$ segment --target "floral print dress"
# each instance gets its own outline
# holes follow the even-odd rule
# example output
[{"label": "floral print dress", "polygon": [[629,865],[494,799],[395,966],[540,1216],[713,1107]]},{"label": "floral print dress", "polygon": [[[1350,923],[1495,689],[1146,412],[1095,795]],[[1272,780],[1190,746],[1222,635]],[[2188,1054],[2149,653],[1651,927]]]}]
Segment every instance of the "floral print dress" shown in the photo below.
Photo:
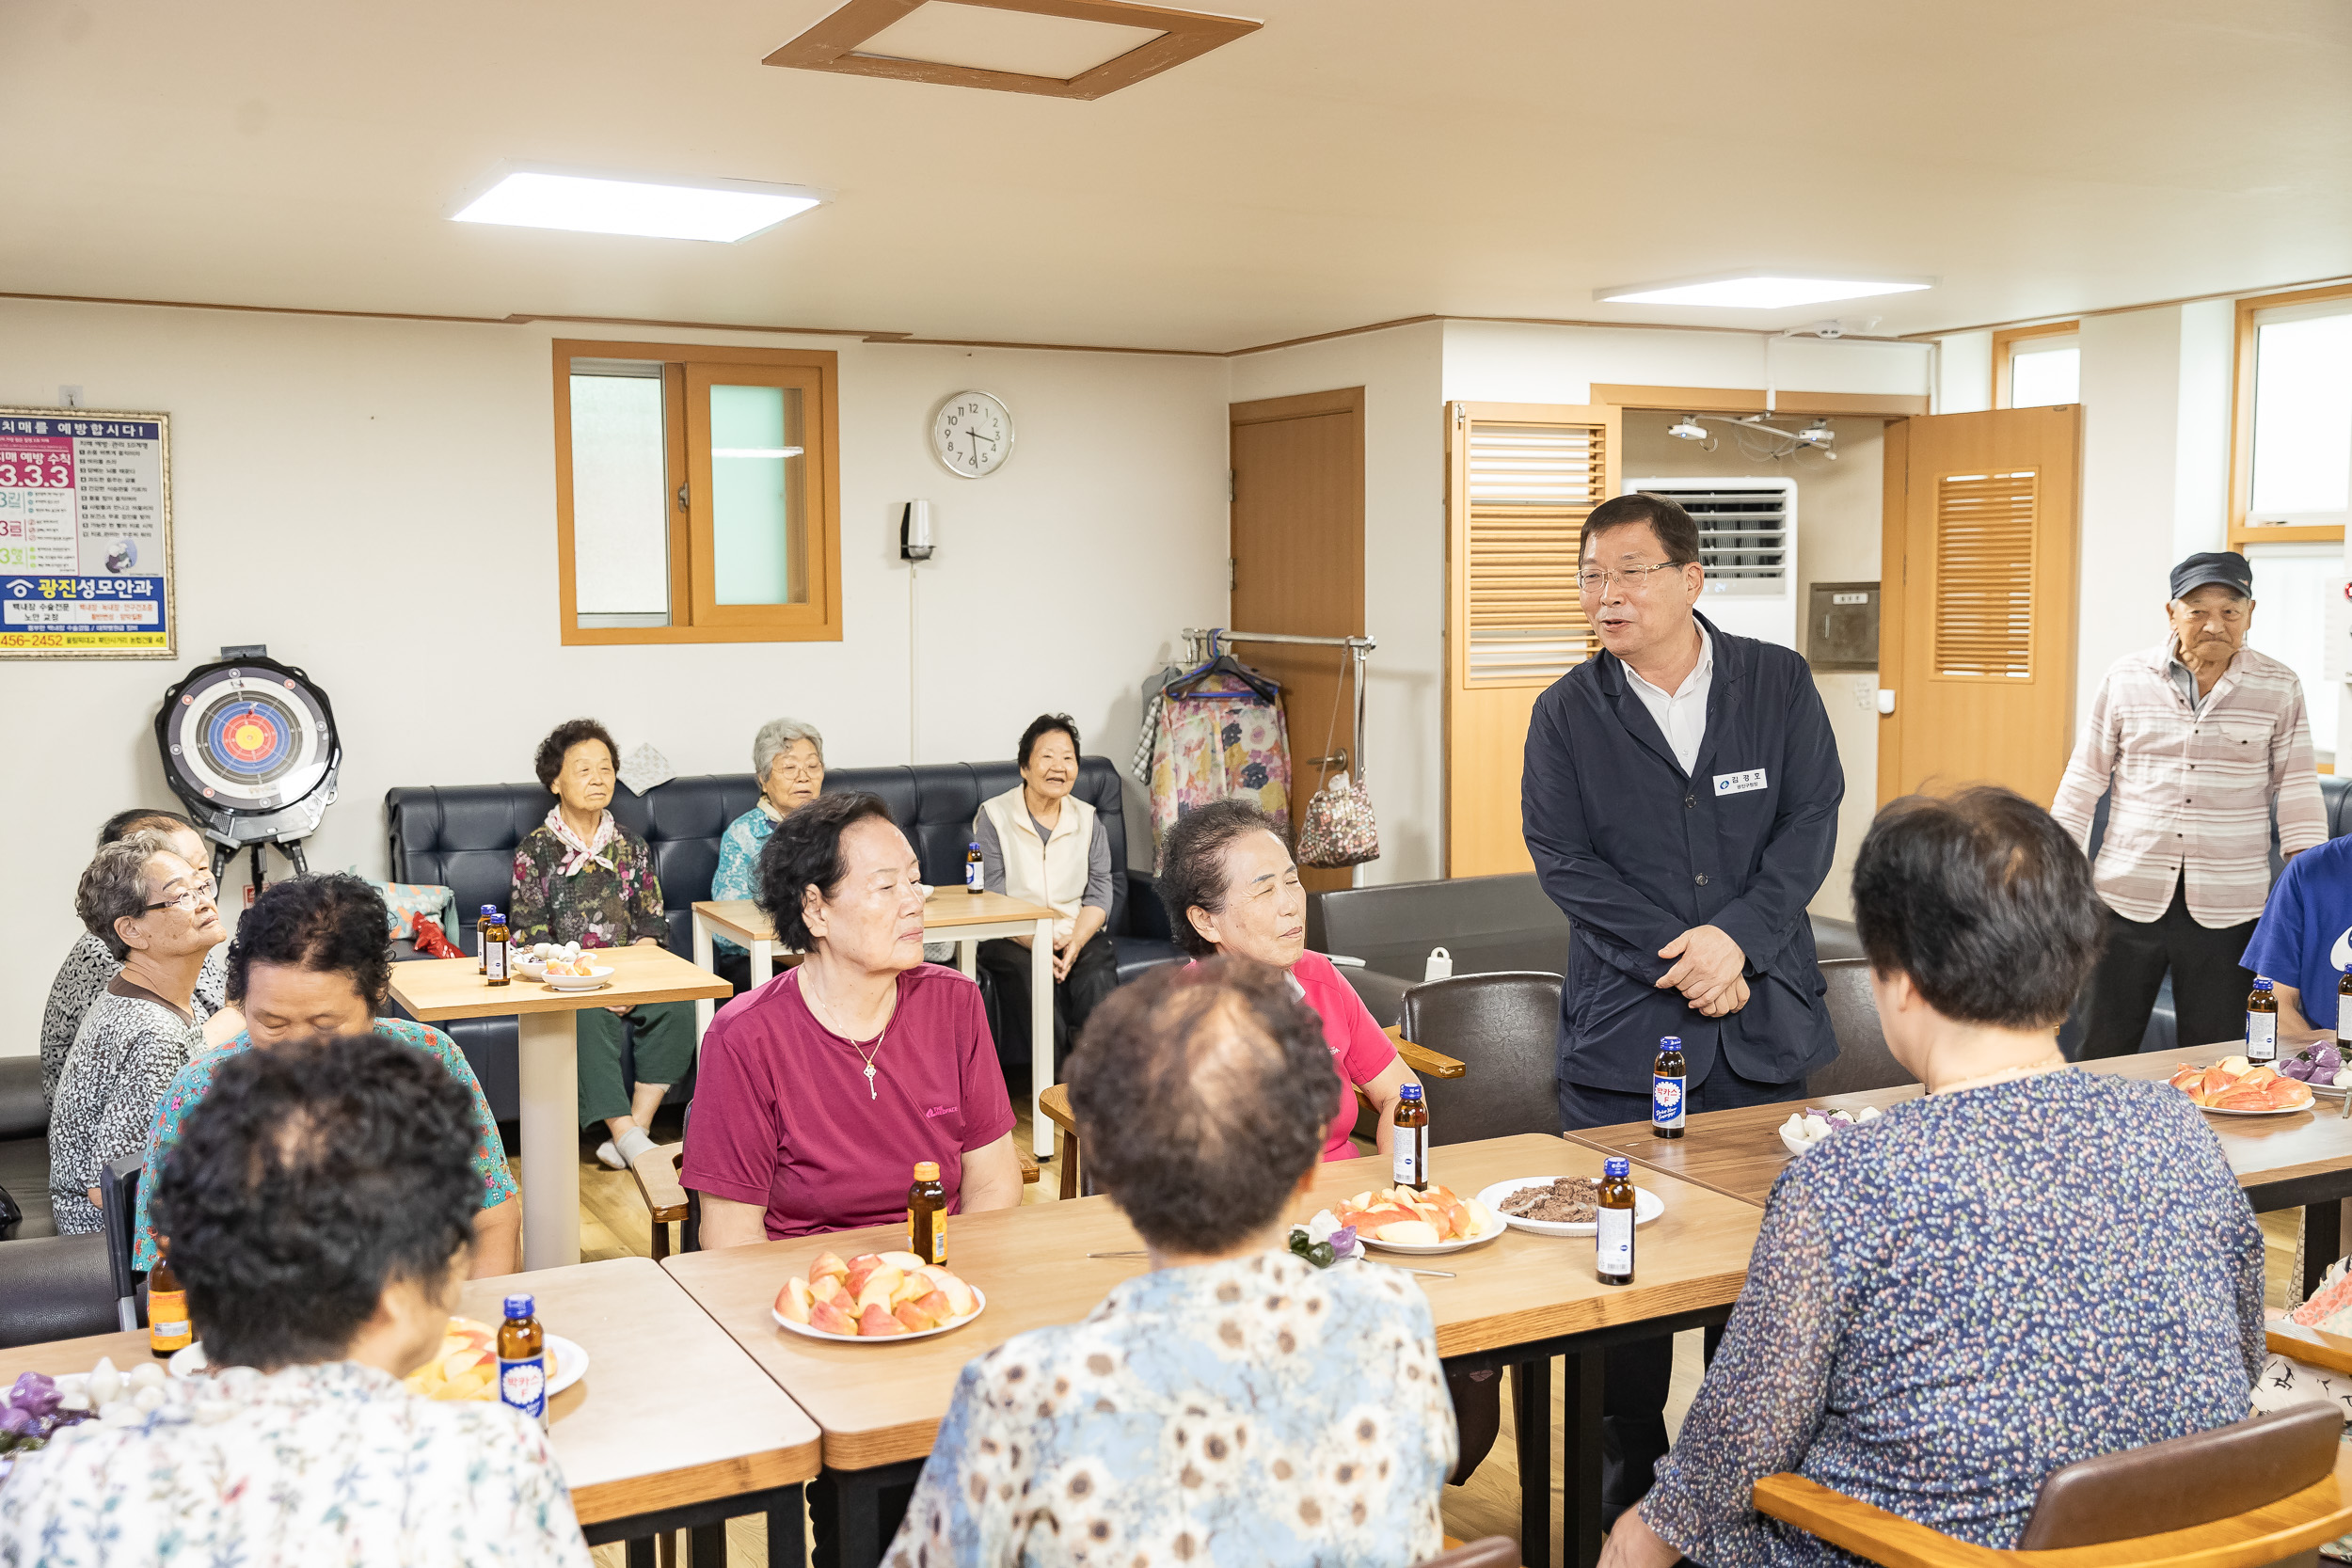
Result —
[{"label": "floral print dress", "polygon": [[668,934],[661,892],[647,843],[617,825],[599,860],[567,875],[561,870],[574,853],[545,825],[526,836],[516,849],[509,922],[515,942],[578,942],[584,947],[620,947],[644,937],[662,942]]},{"label": "floral print dress", "polygon": [[1155,858],[1168,832],[1183,815],[1216,800],[1241,798],[1285,824],[1289,816],[1290,759],[1282,707],[1246,689],[1232,691],[1201,689],[1162,702],[1151,779],[1152,815]]},{"label": "floral print dress", "polygon": [[1425,1297],[1402,1273],[1354,1264],[1324,1272],[1288,1254],[1273,1253],[1156,1272],[1120,1284],[1081,1323],[1022,1334],[967,1365],[884,1568],[1173,1568],[1188,1562],[1406,1568],[1440,1551],[1439,1497],[1456,1456],[1456,1433]]}]

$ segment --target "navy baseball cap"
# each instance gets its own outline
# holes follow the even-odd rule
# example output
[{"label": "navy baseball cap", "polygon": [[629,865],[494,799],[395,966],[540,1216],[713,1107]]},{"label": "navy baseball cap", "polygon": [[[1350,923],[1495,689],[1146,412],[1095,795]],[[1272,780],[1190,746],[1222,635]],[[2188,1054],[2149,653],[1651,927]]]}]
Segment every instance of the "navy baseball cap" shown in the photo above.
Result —
[{"label": "navy baseball cap", "polygon": [[2245,556],[2236,552],[2202,552],[2188,557],[2171,570],[2169,598],[2178,601],[2199,587],[2217,583],[2228,586],[2243,596],[2252,598],[2253,580],[2250,565]]}]

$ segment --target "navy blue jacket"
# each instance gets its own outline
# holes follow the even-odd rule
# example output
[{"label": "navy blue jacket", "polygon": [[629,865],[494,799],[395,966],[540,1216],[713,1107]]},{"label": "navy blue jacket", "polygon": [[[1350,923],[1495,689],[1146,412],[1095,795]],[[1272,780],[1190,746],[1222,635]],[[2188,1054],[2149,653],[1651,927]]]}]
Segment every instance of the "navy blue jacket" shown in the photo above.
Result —
[{"label": "navy blue jacket", "polygon": [[[1788,1084],[1836,1058],[1806,905],[1830,870],[1844,778],[1825,710],[1805,660],[1791,649],[1725,633],[1706,622],[1715,644],[1705,736],[1692,773],[1686,776],[1619,659],[1605,651],[1576,667],[1536,699],[1526,744],[1522,788],[1524,836],[1545,890],[1573,924],[1559,1043],[1562,1081],[1610,1090],[1648,1093],[1660,1037],[1682,1037],[1692,1086],[1703,1083],[1721,1058],[1749,1080]],[[1657,953],[1688,928],[1715,925],[1743,949],[1750,1001],[1720,1021],[1703,1018],[1677,990],[1654,986],[1671,965]]]}]

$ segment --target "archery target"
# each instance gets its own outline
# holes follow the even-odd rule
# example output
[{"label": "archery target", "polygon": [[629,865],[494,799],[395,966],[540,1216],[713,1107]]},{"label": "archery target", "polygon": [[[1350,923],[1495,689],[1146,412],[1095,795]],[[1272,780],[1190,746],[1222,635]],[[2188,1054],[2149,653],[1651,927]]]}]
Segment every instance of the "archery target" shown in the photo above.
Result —
[{"label": "archery target", "polygon": [[225,667],[197,680],[180,694],[167,721],[168,764],[211,804],[230,812],[266,812],[303,799],[321,784],[331,759],[332,740],[325,712],[316,697],[297,679],[266,670]]}]

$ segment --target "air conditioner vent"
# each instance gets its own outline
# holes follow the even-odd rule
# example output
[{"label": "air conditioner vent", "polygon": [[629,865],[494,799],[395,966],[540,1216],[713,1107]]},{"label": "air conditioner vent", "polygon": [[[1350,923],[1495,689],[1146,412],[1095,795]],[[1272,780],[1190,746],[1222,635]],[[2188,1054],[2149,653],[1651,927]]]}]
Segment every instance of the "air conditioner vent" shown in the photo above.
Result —
[{"label": "air conditioner vent", "polygon": [[1629,479],[1624,491],[1656,494],[1680,503],[1698,526],[1708,595],[1786,598],[1790,594],[1797,514],[1796,481],[1785,478],[1678,478]]}]

